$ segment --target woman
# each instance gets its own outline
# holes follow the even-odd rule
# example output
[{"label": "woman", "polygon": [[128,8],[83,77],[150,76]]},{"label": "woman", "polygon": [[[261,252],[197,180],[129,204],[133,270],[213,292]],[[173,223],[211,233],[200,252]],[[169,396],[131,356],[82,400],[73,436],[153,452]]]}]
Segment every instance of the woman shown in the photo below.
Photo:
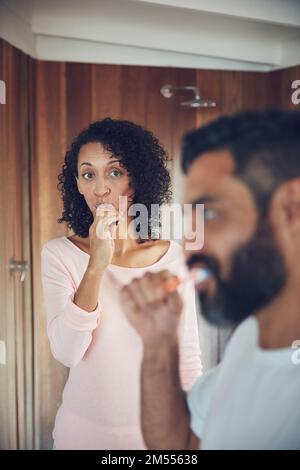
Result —
[{"label": "woman", "polygon": [[[133,236],[138,233],[136,218],[121,210],[119,197],[127,198],[130,208],[136,203],[142,204],[150,211],[151,204],[163,204],[170,199],[170,178],[167,168],[167,155],[152,133],[133,123],[108,118],[92,124],[77,137],[66,155],[58,186],[62,195],[64,210],[59,222],[66,222],[75,234],[69,237],[60,237],[46,243],[42,250],[42,277],[47,318],[47,330],[53,356],[71,370],[64,390],[62,403],[57,414],[53,433],[55,449],[145,449],[140,426],[140,371],[142,356],[142,343],[123,313],[119,297],[121,287],[148,271],[155,272],[167,269],[178,276],[185,277],[186,271],[181,247],[173,241],[155,240],[150,238]],[[179,286],[185,306],[182,313],[179,337],[181,356],[180,369],[182,385],[185,390],[189,389],[201,372],[200,356],[193,288],[189,280]],[[151,236],[154,223],[150,220],[146,231]]]}]

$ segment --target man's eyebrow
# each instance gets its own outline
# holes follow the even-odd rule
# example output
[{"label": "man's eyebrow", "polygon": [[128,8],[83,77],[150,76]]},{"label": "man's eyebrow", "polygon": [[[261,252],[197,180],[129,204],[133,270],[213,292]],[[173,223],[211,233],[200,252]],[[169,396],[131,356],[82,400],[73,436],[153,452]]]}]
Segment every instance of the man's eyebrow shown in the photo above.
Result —
[{"label": "man's eyebrow", "polygon": [[219,198],[215,196],[202,196],[188,203],[189,204],[190,204],[194,207],[198,204],[205,204],[214,202],[218,201]]},{"label": "man's eyebrow", "polygon": [[[92,167],[94,166],[89,162],[84,162],[80,164],[80,167],[84,165],[86,165]],[[109,165],[116,162],[120,162],[120,160],[114,160],[110,161],[106,164]]]}]

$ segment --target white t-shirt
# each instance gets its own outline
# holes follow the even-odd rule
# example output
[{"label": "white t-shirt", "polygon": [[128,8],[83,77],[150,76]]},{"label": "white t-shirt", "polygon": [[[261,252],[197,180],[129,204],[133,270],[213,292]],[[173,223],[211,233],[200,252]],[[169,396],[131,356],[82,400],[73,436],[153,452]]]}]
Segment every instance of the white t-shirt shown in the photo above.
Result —
[{"label": "white t-shirt", "polygon": [[300,364],[296,365],[292,360],[293,348],[286,348],[271,350],[263,350],[258,345],[259,326],[255,317],[251,316],[241,323],[234,333],[228,345],[223,359],[221,363],[201,376],[187,395],[188,404],[191,415],[191,426],[193,431],[201,440],[201,449],[300,449]]}]

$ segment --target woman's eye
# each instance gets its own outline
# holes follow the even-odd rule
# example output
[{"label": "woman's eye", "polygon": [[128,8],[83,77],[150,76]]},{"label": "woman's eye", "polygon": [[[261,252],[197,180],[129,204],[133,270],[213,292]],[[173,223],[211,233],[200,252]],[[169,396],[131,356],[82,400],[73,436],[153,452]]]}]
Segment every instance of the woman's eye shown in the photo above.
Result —
[{"label": "woman's eye", "polygon": [[109,174],[115,177],[118,177],[122,175],[123,173],[120,171],[116,169],[114,169],[110,171]]},{"label": "woman's eye", "polygon": [[218,216],[218,212],[216,210],[212,209],[204,209],[204,219],[207,220],[213,220],[217,218]]},{"label": "woman's eye", "polygon": [[85,178],[86,175],[90,175],[93,176],[93,174],[89,172],[85,172],[87,173],[83,173],[82,176],[84,179],[91,179],[89,178]]}]

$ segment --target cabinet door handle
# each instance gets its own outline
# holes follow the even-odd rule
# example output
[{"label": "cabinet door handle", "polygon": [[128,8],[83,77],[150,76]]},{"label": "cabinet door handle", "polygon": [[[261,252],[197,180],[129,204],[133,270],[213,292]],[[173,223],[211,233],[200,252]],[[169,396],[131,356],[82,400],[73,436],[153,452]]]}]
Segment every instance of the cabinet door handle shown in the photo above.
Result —
[{"label": "cabinet door handle", "polygon": [[26,274],[26,273],[28,270],[28,261],[21,261],[11,260],[9,264],[10,275],[15,273],[18,272],[20,273],[20,281],[23,282],[24,282]]}]

